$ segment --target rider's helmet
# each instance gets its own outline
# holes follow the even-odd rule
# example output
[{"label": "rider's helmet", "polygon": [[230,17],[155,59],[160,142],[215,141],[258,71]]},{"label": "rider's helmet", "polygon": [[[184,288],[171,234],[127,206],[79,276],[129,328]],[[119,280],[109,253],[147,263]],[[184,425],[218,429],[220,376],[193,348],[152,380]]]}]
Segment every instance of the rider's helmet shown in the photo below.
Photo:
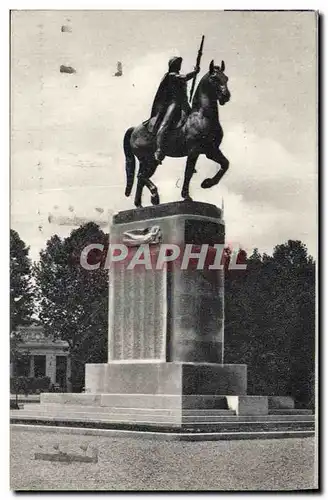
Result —
[{"label": "rider's helmet", "polygon": [[179,72],[181,68],[182,61],[182,57],[174,57],[170,59],[169,62],[168,66],[169,72]]}]

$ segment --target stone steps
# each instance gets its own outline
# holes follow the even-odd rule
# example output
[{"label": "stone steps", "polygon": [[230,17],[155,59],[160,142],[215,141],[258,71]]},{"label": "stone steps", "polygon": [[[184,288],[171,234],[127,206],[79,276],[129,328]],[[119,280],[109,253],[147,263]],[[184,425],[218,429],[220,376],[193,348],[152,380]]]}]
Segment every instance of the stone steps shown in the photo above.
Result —
[{"label": "stone steps", "polygon": [[314,417],[309,415],[304,416],[298,415],[294,417],[290,418],[284,415],[277,418],[272,418],[272,416],[242,416],[226,417],[204,416],[201,417],[189,416],[186,417],[182,416],[182,422],[203,423],[211,422],[222,423],[228,422],[239,423],[249,422],[250,423],[254,422],[275,423],[280,423],[287,422],[285,423],[296,422],[314,422]]},{"label": "stone steps", "polygon": [[118,427],[104,428],[96,428],[68,425],[64,426],[52,425],[48,421],[47,425],[38,424],[37,426],[30,423],[17,423],[11,425],[11,430],[35,432],[36,428],[38,432],[49,434],[54,433],[57,435],[62,434],[66,435],[98,436],[112,438],[129,438],[171,441],[214,441],[229,440],[272,439],[295,438],[305,438],[314,436],[314,430],[296,430],[290,429],[286,431],[282,430],[263,431],[253,432],[242,431],[232,432],[189,432],[175,429],[174,432],[169,432],[158,429],[150,429],[146,430],[134,429],[126,429]]},{"label": "stone steps", "polygon": [[133,423],[142,422],[155,423],[159,422],[166,423],[175,423],[210,424],[214,423],[223,424],[266,424],[287,424],[291,423],[300,424],[312,424],[314,421],[314,417],[310,416],[294,418],[281,418],[269,419],[264,416],[254,416],[214,417],[209,416],[199,417],[192,416],[179,418],[174,417],[147,415],[138,416],[125,414],[115,415],[111,414],[105,415],[99,414],[77,413],[66,414],[62,413],[23,412],[19,410],[13,410],[10,415],[12,420],[23,419],[49,419],[78,420],[82,421],[85,420],[99,422],[101,421],[106,422],[126,422]]},{"label": "stone steps", "polygon": [[[37,412],[59,412],[64,414],[71,413],[88,413],[119,414],[144,415],[146,414],[168,416],[195,416],[199,417],[206,416],[220,416],[224,417],[236,415],[236,411],[231,409],[217,409],[197,408],[193,409],[177,408],[127,407],[117,407],[101,405],[68,404],[52,403],[40,403],[42,404],[24,405],[24,412],[28,411]],[[305,409],[268,409],[268,415],[273,416],[284,416],[288,415],[293,416],[309,416],[313,414],[311,410]],[[259,412],[259,415],[268,416]]]},{"label": "stone steps", "polygon": [[[96,413],[103,413],[143,415],[144,414],[158,414],[171,416],[172,415],[191,415],[195,415],[199,416],[204,415],[226,416],[231,415],[235,415],[235,411],[226,409],[182,409],[149,408],[117,407],[97,406],[75,405],[67,405],[69,404],[62,405],[55,403],[45,403],[32,407],[34,412],[36,408],[40,411],[55,411],[59,410],[62,412],[73,412]],[[23,411],[30,411],[32,408],[25,406]]]},{"label": "stone steps", "polygon": [[226,396],[200,395],[142,394],[121,394],[107,393],[101,394],[79,393],[43,393],[41,396],[41,404],[52,404],[88,406],[105,407],[131,407],[141,409],[148,408],[153,410],[162,409],[174,410],[179,408],[190,409],[228,409]]},{"label": "stone steps", "polygon": [[312,410],[306,409],[269,409],[269,414],[272,415],[311,415],[313,414]]},{"label": "stone steps", "polygon": [[93,431],[99,430],[117,432],[134,432],[140,435],[161,433],[165,435],[177,435],[196,436],[201,434],[208,436],[212,434],[214,439],[233,439],[238,436],[248,436],[254,438],[278,436],[289,437],[300,435],[313,435],[315,418],[310,410],[286,409],[269,409],[269,415],[237,415],[235,410],[217,408],[204,408],[203,403],[201,408],[164,407],[144,406],[128,407],[122,404],[106,406],[104,400],[87,397],[78,397],[74,404],[71,396],[65,396],[65,402],[58,400],[47,401],[47,397],[41,404],[27,405],[21,410],[12,410],[10,414],[12,424],[29,426],[33,425],[58,428],[75,428]]},{"label": "stone steps", "polygon": [[130,426],[153,426],[184,429],[211,432],[239,432],[243,431],[261,432],[277,430],[285,431],[292,430],[314,430],[314,416],[308,413],[297,414],[297,409],[292,413],[251,416],[236,416],[233,411],[228,410],[213,412],[204,411],[183,413],[177,412],[165,412],[144,410],[136,412],[130,409],[115,408],[116,412],[111,408],[100,407],[95,411],[96,407],[92,407],[93,411],[84,411],[86,407],[77,406],[68,408],[56,404],[52,405],[34,405],[23,410],[11,410],[11,423],[53,423],[57,425],[75,425],[89,427]]},{"label": "stone steps", "polygon": [[280,429],[280,430],[293,428],[294,430],[299,429],[312,429],[314,425],[314,421],[296,421],[292,420],[276,421],[260,421],[256,420],[250,421],[238,420],[240,421],[227,421],[215,422],[211,421],[201,422],[183,422],[182,425],[183,428],[187,428],[191,424],[195,427],[202,429],[200,430],[210,429],[213,427],[218,428],[222,431],[229,430],[239,431],[246,430],[250,431],[251,430],[257,431],[261,430]]},{"label": "stone steps", "polygon": [[114,419],[118,421],[173,421],[198,422],[246,421],[252,421],[255,419],[259,421],[308,421],[312,422],[314,418],[311,414],[276,414],[252,416],[236,416],[234,412],[230,410],[220,411],[208,411],[200,410],[199,412],[193,411],[176,411],[152,411],[148,409],[141,411],[134,411],[134,409],[109,408],[99,407],[100,408],[92,407],[91,411],[85,407],[63,408],[55,405],[51,408],[38,405],[39,407],[34,406],[33,408],[29,407],[22,410],[12,410],[12,417],[21,417],[25,415],[30,417],[45,416],[49,416],[69,418],[69,417]]},{"label": "stone steps", "polygon": [[306,421],[292,421],[272,422],[256,421],[250,422],[245,421],[231,422],[233,421],[215,422],[190,422],[186,423],[154,422],[139,420],[124,421],[107,418],[93,418],[89,417],[77,418],[71,417],[67,418],[61,417],[40,416],[36,417],[24,416],[11,419],[11,423],[21,424],[48,425],[63,427],[80,427],[85,428],[135,430],[145,431],[153,429],[156,429],[168,432],[178,432],[180,431],[192,433],[202,432],[209,433],[238,433],[243,432],[254,433],[302,431],[303,432],[314,432],[314,422]]}]

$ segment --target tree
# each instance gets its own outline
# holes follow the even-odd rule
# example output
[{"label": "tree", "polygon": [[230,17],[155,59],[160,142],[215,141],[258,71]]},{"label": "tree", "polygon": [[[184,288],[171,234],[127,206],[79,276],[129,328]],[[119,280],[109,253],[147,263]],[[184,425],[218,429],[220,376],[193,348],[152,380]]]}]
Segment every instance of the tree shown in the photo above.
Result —
[{"label": "tree", "polygon": [[256,248],[247,261],[247,270],[237,276],[230,271],[226,272],[226,289],[225,302],[226,306],[225,351],[225,363],[246,363],[248,367],[248,390],[249,394],[292,395],[298,403],[308,405],[313,399],[315,323],[315,271],[313,259],[308,255],[305,245],[299,241],[289,240],[286,244],[276,246],[272,255],[260,255]]},{"label": "tree", "polygon": [[[107,362],[108,310],[108,271],[104,269],[103,255],[105,255],[109,237],[94,223],[89,223],[73,231],[68,238],[60,239],[56,234],[48,240],[45,250],[40,251],[40,260],[34,267],[34,274],[38,292],[39,312],[39,318],[45,329],[45,334],[68,342],[72,370],[71,385],[69,390],[80,391],[84,385],[84,367],[85,363]],[[105,248],[104,253],[96,251],[91,254],[88,263],[101,263],[100,268],[96,270],[85,270],[80,263],[80,256],[83,249],[91,243],[103,244]]]},{"label": "tree", "polygon": [[289,389],[300,404],[313,406],[314,402],[315,347],[315,264],[312,257],[308,255],[307,247],[300,241],[289,240],[286,244],[276,246],[273,253],[273,258],[279,270],[279,274],[288,294],[288,309],[290,313],[288,318],[290,339],[290,348],[289,359],[291,376]]},{"label": "tree", "polygon": [[18,327],[29,324],[33,313],[33,288],[31,280],[31,262],[28,256],[29,249],[21,239],[18,233],[14,230],[10,230],[10,345],[11,361],[15,364],[18,362],[19,352],[16,345],[22,340]]}]

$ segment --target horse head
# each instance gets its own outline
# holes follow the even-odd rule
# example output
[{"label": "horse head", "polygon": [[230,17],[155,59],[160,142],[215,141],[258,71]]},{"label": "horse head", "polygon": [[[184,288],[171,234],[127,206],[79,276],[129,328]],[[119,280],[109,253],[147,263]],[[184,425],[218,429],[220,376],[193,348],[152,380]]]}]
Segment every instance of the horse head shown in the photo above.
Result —
[{"label": "horse head", "polygon": [[217,66],[214,64],[214,60],[212,60],[209,66],[209,72],[207,75],[209,83],[214,90],[216,98],[219,101],[220,105],[223,105],[230,100],[231,95],[227,85],[228,79],[224,72],[225,70],[225,65],[224,61],[221,62],[221,66]]}]

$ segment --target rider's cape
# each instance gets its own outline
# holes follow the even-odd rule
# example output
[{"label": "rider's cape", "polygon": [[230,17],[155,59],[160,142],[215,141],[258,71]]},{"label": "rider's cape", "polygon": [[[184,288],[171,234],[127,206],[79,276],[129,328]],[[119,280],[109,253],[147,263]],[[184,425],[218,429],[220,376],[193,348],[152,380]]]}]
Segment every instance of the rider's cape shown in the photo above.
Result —
[{"label": "rider's cape", "polygon": [[172,97],[172,93],[171,88],[173,82],[171,77],[169,73],[166,73],[161,81],[155,96],[151,112],[151,118],[158,115],[162,111],[167,108],[169,104]]},{"label": "rider's cape", "polygon": [[169,105],[174,101],[179,104],[180,110],[180,118],[189,114],[190,110],[187,100],[186,93],[186,85],[184,81],[177,78],[174,73],[167,72],[160,83],[154,99],[150,118],[143,124],[148,126],[150,131],[152,130],[149,120],[154,117],[159,117],[164,116]]}]

